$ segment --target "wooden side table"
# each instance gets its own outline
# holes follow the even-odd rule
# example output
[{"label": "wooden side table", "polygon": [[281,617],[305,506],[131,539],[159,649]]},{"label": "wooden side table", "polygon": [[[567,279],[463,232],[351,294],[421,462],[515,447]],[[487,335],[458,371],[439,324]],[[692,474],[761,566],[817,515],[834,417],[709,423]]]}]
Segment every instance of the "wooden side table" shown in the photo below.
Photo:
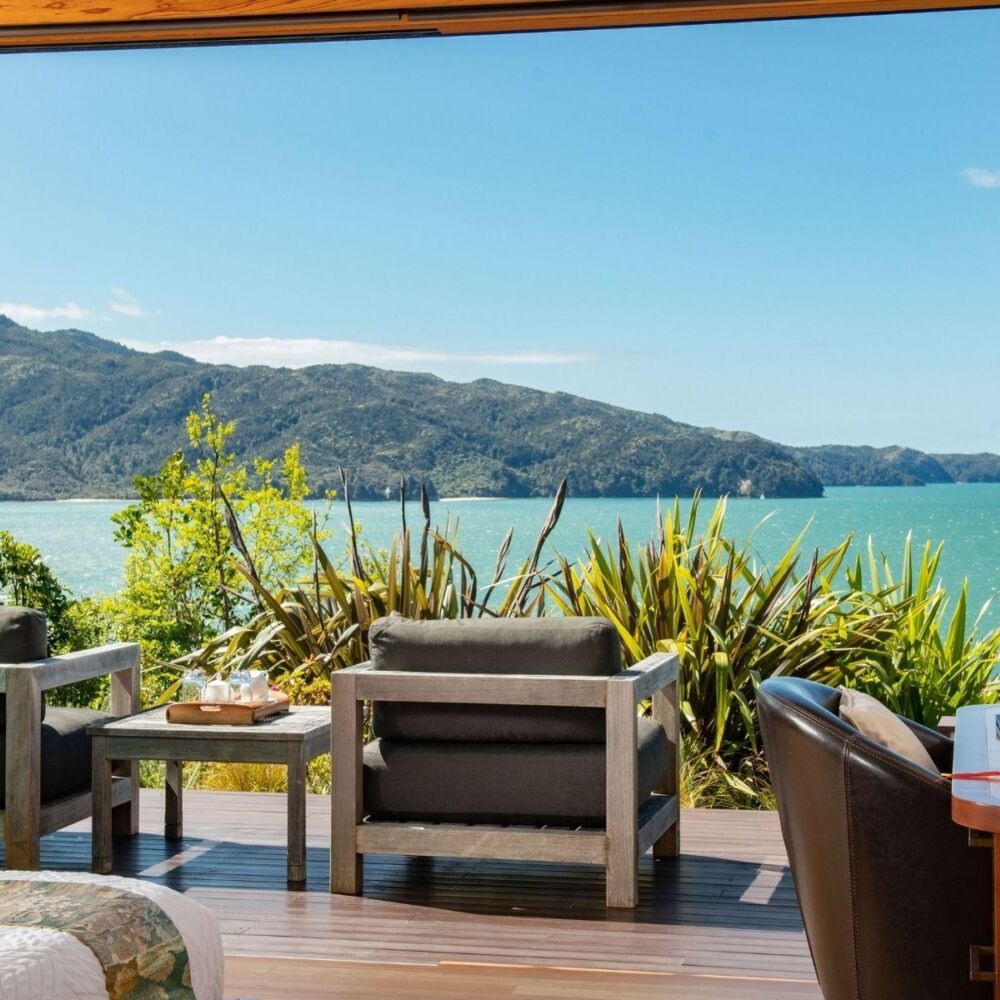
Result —
[{"label": "wooden side table", "polygon": [[[973,958],[972,976],[992,980],[994,998],[1000,1000],[1000,974],[979,971],[978,955],[983,952],[993,954],[993,969],[997,970],[997,958],[1000,954],[1000,778],[963,780],[952,779],[952,817],[955,822],[970,829],[970,842],[979,833],[985,847],[992,838],[993,862],[993,899],[994,925],[992,947],[982,948],[971,942]],[[954,774],[979,774],[992,771],[1000,773],[1000,741],[997,737],[996,719],[1000,712],[1000,705],[978,705],[960,708],[956,718],[953,770]]]},{"label": "wooden side table", "polygon": [[290,712],[249,726],[210,726],[170,724],[166,720],[164,706],[131,716],[91,725],[93,778],[92,871],[106,875],[112,870],[112,763],[124,760],[162,760],[166,762],[165,837],[182,837],[182,769],[184,761],[284,764],[288,770],[288,855],[287,878],[290,883],[303,883],[306,878],[306,768],[310,760],[330,751],[331,709],[323,707],[293,707]]}]

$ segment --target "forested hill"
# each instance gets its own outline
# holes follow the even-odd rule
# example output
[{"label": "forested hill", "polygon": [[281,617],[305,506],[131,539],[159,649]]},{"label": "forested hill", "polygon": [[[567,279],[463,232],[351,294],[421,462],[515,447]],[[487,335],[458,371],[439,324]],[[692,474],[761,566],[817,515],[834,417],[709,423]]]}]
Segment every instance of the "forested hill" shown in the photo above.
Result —
[{"label": "forested hill", "polygon": [[338,485],[337,468],[342,464],[352,474],[355,496],[374,498],[396,493],[400,476],[426,483],[434,496],[550,496],[562,475],[569,475],[571,495],[615,497],[739,493],[794,497],[821,496],[821,482],[783,447],[750,434],[708,430],[562,393],[548,393],[488,380],[454,384],[431,375],[394,372],[358,365],[328,365],[297,369],[205,365],[174,353],[143,354],[80,330],[37,333],[0,316],[0,498],[129,497],[134,475],[153,472],[168,454],[184,445],[184,417],[210,391],[219,414],[236,421],[235,445],[240,454],[274,456],[298,440],[315,491]]},{"label": "forested hill", "polygon": [[932,455],[910,449],[843,446],[789,448],[747,433],[705,429],[563,393],[544,392],[488,380],[454,384],[431,375],[395,372],[359,365],[326,365],[300,369],[206,365],[173,352],[141,353],[83,331],[36,332],[0,316],[0,499],[126,497],[132,494],[132,476],[154,471],[169,453],[185,445],[184,418],[209,391],[221,416],[236,421],[235,447],[243,455],[275,456],[298,440],[316,492],[339,485],[338,465],[350,470],[356,497],[379,498],[395,494],[402,474],[412,486],[424,481],[434,496],[549,496],[562,476],[569,475],[571,495],[624,497],[689,495],[699,488],[706,493],[779,497],[819,497],[824,485],[914,485],[960,481],[1000,482],[1000,455]]}]

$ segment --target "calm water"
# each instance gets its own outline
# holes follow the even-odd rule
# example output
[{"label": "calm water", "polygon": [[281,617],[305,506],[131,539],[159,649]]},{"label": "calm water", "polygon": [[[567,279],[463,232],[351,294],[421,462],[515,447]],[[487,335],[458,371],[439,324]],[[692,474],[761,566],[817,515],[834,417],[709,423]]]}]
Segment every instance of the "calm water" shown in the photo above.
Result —
[{"label": "calm water", "polygon": [[[733,537],[745,537],[769,515],[754,533],[754,545],[762,561],[773,561],[811,520],[806,542],[811,546],[829,547],[851,532],[863,542],[871,534],[878,548],[898,559],[908,530],[920,544],[927,538],[946,542],[941,577],[950,588],[968,576],[976,607],[1000,589],[1000,484],[912,488],[830,488],[822,500],[734,500],[729,503],[728,532]],[[124,551],[114,542],[110,515],[124,505],[115,501],[0,503],[0,527],[37,546],[58,575],[78,596],[115,590],[121,585]],[[549,509],[549,500],[515,500],[445,501],[432,504],[433,520],[442,525],[447,514],[460,519],[461,549],[483,578],[491,574],[497,549],[509,525],[515,526],[513,556],[528,552]],[[655,526],[655,500],[569,499],[549,544],[570,557],[580,553],[587,527],[601,538],[612,538],[619,516],[635,542],[650,535]],[[399,525],[398,503],[355,503],[354,508],[365,539],[376,547],[387,545]],[[345,542],[343,505],[336,505],[328,525],[334,534],[326,545],[331,553],[339,552]],[[419,509],[415,504],[407,509],[411,527],[420,524]],[[1000,600],[990,614],[990,624],[1000,626]],[[712,502],[703,502],[703,512],[710,510]]]}]

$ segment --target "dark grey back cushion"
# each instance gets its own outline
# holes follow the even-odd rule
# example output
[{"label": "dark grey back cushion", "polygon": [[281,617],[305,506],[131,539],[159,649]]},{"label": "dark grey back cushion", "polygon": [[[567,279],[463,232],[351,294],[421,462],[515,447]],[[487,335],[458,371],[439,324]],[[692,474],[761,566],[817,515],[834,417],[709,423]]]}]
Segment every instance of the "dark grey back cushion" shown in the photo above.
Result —
[{"label": "dark grey back cushion", "polygon": [[[48,649],[46,616],[37,610],[14,606],[0,606],[0,663],[24,663],[46,658]],[[5,727],[6,715],[6,700],[4,695],[0,695],[0,728]],[[45,713],[44,696],[42,702],[42,718]]]},{"label": "dark grey back cushion", "polygon": [[45,615],[33,609],[13,606],[0,606],[0,663],[23,663],[45,658],[47,654],[47,631]]},{"label": "dark grey back cushion", "polygon": [[[372,667],[377,670],[483,674],[517,674],[579,676],[610,676],[622,670],[620,644],[614,625],[605,618],[479,619],[452,621],[416,621],[394,615],[372,623],[369,636]],[[605,719],[603,710],[538,706],[449,705],[381,702],[374,705],[373,728],[376,736],[384,739],[491,742],[604,743]]]}]

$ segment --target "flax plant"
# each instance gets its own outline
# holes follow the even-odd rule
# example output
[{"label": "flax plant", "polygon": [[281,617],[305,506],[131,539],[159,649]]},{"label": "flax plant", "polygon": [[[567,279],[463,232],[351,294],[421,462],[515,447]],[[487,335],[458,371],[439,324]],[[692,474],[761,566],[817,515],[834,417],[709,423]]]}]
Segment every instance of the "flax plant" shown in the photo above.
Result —
[{"label": "flax plant", "polygon": [[246,622],[223,633],[200,649],[176,661],[181,668],[200,667],[209,672],[262,668],[296,688],[298,694],[313,692],[319,700],[329,700],[329,676],[336,670],[368,659],[368,630],[371,622],[394,612],[414,619],[449,619],[482,616],[533,616],[544,611],[546,577],[540,562],[545,541],[556,524],[566,495],[566,482],[562,483],[530,556],[510,575],[506,575],[513,531],[507,533],[498,553],[494,573],[481,599],[476,571],[458,550],[458,522],[447,521],[440,531],[433,528],[427,493],[420,493],[423,522],[417,554],[413,552],[405,515],[405,488],[401,486],[403,531],[393,539],[387,554],[363,557],[345,478],[344,485],[351,527],[348,546],[350,568],[339,567],[331,560],[314,529],[312,534],[313,570],[311,578],[273,591],[262,582],[244,543],[236,515],[227,506],[227,522],[238,554],[237,567],[250,589],[239,596],[256,610]]},{"label": "flax plant", "polygon": [[968,581],[963,581],[949,618],[949,597],[937,577],[944,546],[926,542],[917,561],[911,535],[906,536],[900,570],[897,576],[887,555],[876,552],[873,540],[868,538],[865,560],[860,554],[846,573],[849,585],[856,594],[866,593],[898,621],[897,627],[864,658],[840,660],[818,672],[815,678],[829,684],[855,687],[873,695],[897,713],[933,728],[942,716],[954,714],[961,705],[996,701],[1000,692],[996,668],[1000,657],[1000,631],[983,631],[983,621],[994,599],[988,600],[969,623]]},{"label": "flax plant", "polygon": [[566,615],[604,615],[616,625],[628,662],[635,662],[655,651],[676,651],[680,656],[681,706],[689,752],[698,762],[703,792],[706,780],[729,791],[729,797],[744,804],[759,804],[767,785],[755,708],[756,689],[764,678],[782,675],[812,677],[832,664],[870,656],[895,630],[902,609],[881,604],[860,591],[839,591],[833,584],[849,552],[850,538],[827,552],[818,552],[797,572],[803,555],[801,535],[772,567],[758,565],[749,540],[739,545],[724,537],[726,499],[719,500],[701,533],[696,529],[700,503],[696,497],[685,517],[678,502],[658,520],[658,537],[638,546],[631,545],[620,525],[615,543],[602,545],[590,534],[585,555],[574,564],[560,559],[560,572],[548,582],[553,602]]}]

